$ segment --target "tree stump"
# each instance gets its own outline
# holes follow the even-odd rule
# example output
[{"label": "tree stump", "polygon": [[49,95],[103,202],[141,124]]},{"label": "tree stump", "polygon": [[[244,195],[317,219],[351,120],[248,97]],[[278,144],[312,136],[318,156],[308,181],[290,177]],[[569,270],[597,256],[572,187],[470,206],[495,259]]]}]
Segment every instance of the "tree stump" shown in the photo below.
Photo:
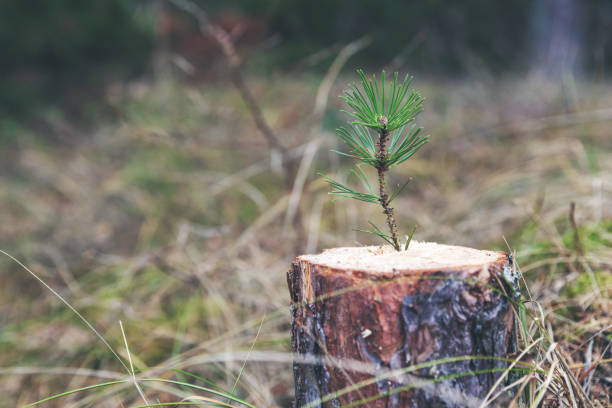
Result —
[{"label": "tree stump", "polygon": [[294,369],[296,407],[338,407],[342,406],[393,407],[470,407],[478,404],[495,384],[509,363],[501,359],[515,352],[515,329],[511,298],[517,294],[511,259],[502,252],[482,251],[465,247],[413,242],[407,251],[397,252],[390,247],[335,248],[316,255],[304,255],[297,258],[287,276],[292,302],[292,325],[291,346],[295,354]]}]

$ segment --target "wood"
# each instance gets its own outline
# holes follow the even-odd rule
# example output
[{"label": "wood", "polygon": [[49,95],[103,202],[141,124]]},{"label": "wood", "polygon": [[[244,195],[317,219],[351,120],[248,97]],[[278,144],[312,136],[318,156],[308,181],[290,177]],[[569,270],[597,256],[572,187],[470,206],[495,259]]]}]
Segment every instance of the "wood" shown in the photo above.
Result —
[{"label": "wood", "polygon": [[[473,406],[483,399],[502,373],[482,373],[483,370],[507,368],[508,363],[498,359],[467,359],[422,367],[418,370],[388,375],[390,371],[449,357],[472,356],[508,357],[515,351],[515,329],[511,298],[516,292],[511,260],[502,252],[480,251],[468,248],[414,242],[407,252],[396,252],[390,247],[337,248],[318,255],[298,256],[287,275],[292,304],[292,326],[291,345],[296,357],[294,364],[296,407],[325,407],[358,406],[394,408],[405,407],[456,407]],[[444,381],[434,380],[450,375],[470,372],[481,371]]]}]

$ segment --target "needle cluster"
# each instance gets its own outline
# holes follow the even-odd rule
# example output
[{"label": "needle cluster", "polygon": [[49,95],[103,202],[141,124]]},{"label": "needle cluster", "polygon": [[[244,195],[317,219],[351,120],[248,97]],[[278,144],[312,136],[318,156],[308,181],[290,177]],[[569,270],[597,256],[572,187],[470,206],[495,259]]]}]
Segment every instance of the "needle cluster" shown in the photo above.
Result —
[{"label": "needle cluster", "polygon": [[[385,71],[382,72],[380,84],[374,75],[370,80],[362,70],[358,70],[362,85],[352,84],[341,97],[352,110],[341,110],[353,119],[346,128],[342,127],[336,130],[337,135],[349,148],[348,152],[333,150],[338,154],[348,157],[356,161],[356,167],[350,171],[359,181],[365,191],[359,191],[323,175],[332,188],[330,194],[337,196],[334,200],[350,198],[370,203],[380,204],[386,217],[389,233],[384,232],[374,224],[369,222],[373,229],[360,231],[375,234],[394,247],[397,251],[401,250],[392,202],[411,180],[406,181],[390,194],[387,191],[385,175],[390,169],[402,163],[414,155],[428,140],[428,136],[421,136],[422,127],[418,127],[413,123],[417,115],[422,111],[424,99],[418,92],[410,89],[412,77],[406,76],[400,81],[396,72],[387,88]],[[363,169],[364,165],[374,168],[377,173],[378,190],[374,189]],[[415,230],[413,227],[402,248],[407,249]]]}]

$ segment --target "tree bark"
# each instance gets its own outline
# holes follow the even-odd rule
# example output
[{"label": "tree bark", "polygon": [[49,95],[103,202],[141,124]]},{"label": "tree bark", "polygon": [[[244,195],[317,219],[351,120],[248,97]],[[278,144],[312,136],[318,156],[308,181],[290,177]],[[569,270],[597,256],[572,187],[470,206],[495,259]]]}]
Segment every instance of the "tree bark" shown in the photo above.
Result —
[{"label": "tree bark", "polygon": [[[322,260],[324,255],[298,257],[287,274],[292,303],[291,311],[292,321],[291,345],[296,357],[293,368],[295,380],[296,407],[325,407],[358,406],[394,408],[405,407],[471,407],[482,400],[509,364],[501,359],[467,358],[436,364],[430,362],[444,358],[468,356],[509,357],[515,350],[515,330],[512,302],[517,293],[510,259],[502,252],[487,252],[487,261],[476,263],[452,261],[442,267],[435,264],[412,267],[391,268],[387,265],[376,270],[376,265],[342,265],[342,258],[335,263]],[[390,375],[390,370],[407,370]]]}]

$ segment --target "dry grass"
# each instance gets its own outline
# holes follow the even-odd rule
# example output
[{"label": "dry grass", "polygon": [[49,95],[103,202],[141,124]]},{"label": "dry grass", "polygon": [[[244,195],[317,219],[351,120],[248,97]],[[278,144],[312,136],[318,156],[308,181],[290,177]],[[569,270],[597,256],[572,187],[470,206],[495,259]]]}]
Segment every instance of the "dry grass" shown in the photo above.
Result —
[{"label": "dry grass", "polygon": [[[16,256],[85,316],[133,370],[126,370],[86,326],[51,293],[7,257],[1,257],[0,378],[0,407],[21,406],[60,392],[112,380],[137,379],[138,388],[128,381],[66,396],[43,405],[63,407],[123,407],[212,395],[175,383],[139,381],[147,377],[188,381],[184,369],[231,391],[239,377],[236,394],[258,407],[289,406],[292,390],[288,300],[285,273],[297,251],[315,251],[325,247],[370,243],[371,238],[353,229],[383,219],[377,208],[329,201],[326,185],[314,175],[317,169],[342,176],[345,166],[326,151],[336,142],[330,131],[344,119],[336,114],[344,78],[335,82],[329,108],[317,124],[299,113],[312,110],[320,77],[276,78],[272,81],[250,79],[266,116],[289,149],[284,159],[269,151],[264,138],[258,134],[237,94],[226,84],[185,85],[168,78],[112,88],[107,99],[122,120],[98,127],[74,143],[45,143],[44,135],[22,133],[11,162],[2,164],[0,204],[0,248]],[[525,81],[479,82],[446,82],[417,80],[416,84],[428,98],[424,118],[432,142],[400,171],[415,179],[396,203],[399,225],[420,225],[416,238],[486,248],[513,248],[527,284],[524,326],[520,331],[522,359],[543,369],[517,380],[524,391],[519,406],[610,406],[611,369],[612,205],[612,139],[608,131],[612,121],[610,85],[582,83],[555,86],[535,77]],[[280,172],[282,159],[301,162],[304,189],[286,192]],[[295,207],[299,202],[307,242],[296,242]],[[571,201],[575,202],[578,243],[568,216]],[[55,130],[65,125],[57,114],[48,119]]]}]

